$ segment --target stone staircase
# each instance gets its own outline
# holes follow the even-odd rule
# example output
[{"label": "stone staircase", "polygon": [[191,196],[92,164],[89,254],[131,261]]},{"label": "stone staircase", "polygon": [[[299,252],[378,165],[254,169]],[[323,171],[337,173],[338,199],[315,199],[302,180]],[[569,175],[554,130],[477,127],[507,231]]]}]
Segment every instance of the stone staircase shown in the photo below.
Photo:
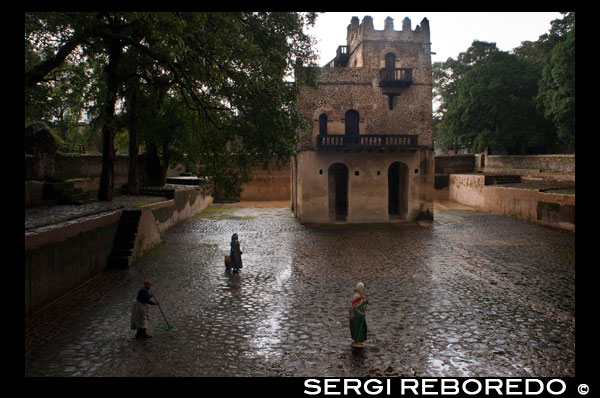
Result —
[{"label": "stone staircase", "polygon": [[124,210],[122,213],[112,250],[108,258],[107,268],[114,269],[120,269],[127,268],[130,264],[141,214],[141,210]]},{"label": "stone staircase", "polygon": [[59,204],[84,204],[94,199],[89,192],[82,192],[82,188],[74,188],[73,182],[68,182],[56,181],[54,182],[45,182],[43,189],[43,198],[46,200],[51,200],[55,201]]}]

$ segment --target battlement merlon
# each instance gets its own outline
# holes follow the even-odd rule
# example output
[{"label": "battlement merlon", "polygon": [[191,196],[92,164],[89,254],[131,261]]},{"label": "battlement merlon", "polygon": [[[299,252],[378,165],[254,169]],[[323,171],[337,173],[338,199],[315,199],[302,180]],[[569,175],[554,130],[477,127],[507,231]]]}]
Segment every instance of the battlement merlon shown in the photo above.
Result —
[{"label": "battlement merlon", "polygon": [[374,30],[373,19],[371,16],[365,16],[360,24],[358,17],[353,16],[347,30],[347,45],[352,47],[364,40],[382,40],[407,41],[425,43],[429,43],[430,37],[430,30],[428,18],[423,18],[420,24],[416,26],[414,30],[411,29],[411,21],[407,16],[402,22],[402,30],[394,30],[394,26],[393,19],[388,16],[384,23],[384,30]]}]

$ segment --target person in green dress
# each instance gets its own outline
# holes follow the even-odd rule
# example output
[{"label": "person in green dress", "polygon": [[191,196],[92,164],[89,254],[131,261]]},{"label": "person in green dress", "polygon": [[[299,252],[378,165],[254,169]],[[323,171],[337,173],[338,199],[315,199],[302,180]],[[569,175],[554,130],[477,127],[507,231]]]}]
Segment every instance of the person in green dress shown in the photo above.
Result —
[{"label": "person in green dress", "polygon": [[365,315],[366,315],[366,307],[368,302],[365,298],[365,287],[363,283],[359,281],[354,290],[354,294],[352,298],[352,304],[349,310],[349,322],[351,337],[353,341],[352,345],[355,347],[362,347],[361,343],[365,341],[367,337],[367,327]]}]

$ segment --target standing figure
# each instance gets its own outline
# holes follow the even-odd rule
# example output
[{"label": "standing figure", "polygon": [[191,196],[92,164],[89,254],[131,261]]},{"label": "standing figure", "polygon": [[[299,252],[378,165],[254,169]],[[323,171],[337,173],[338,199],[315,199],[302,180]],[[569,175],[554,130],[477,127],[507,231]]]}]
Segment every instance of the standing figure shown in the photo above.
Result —
[{"label": "standing figure", "polygon": [[233,273],[237,273],[240,268],[242,268],[242,260],[241,256],[242,252],[240,248],[240,243],[238,239],[238,236],[235,232],[232,236],[231,241],[230,258],[231,266],[233,269]]},{"label": "standing figure", "polygon": [[136,339],[145,338],[151,338],[152,336],[148,335],[146,329],[147,329],[148,315],[148,305],[157,305],[159,302],[154,303],[151,299],[154,295],[150,293],[150,291],[152,284],[151,280],[147,280],[143,282],[143,287],[139,290],[135,301],[132,308],[131,321],[131,330],[137,330],[135,337]]},{"label": "standing figure", "polygon": [[362,347],[362,342],[366,340],[367,336],[366,311],[367,300],[365,298],[365,288],[363,283],[359,282],[355,288],[351,306],[349,310],[349,315],[350,319],[349,322],[351,337],[353,341],[352,345],[355,347]]}]

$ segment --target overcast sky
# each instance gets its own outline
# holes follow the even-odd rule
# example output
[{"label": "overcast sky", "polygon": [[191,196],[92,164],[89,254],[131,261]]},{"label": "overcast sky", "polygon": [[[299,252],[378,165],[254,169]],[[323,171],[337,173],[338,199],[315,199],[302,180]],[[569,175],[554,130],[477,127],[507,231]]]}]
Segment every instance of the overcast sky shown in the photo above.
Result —
[{"label": "overcast sky", "polygon": [[450,57],[456,59],[459,53],[466,51],[474,40],[494,42],[501,51],[509,51],[519,46],[522,41],[536,41],[540,35],[549,32],[551,20],[563,18],[559,12],[426,12],[328,12],[319,14],[314,28],[307,31],[316,38],[319,57],[318,65],[322,66],[334,58],[336,50],[339,45],[346,45],[346,39],[347,27],[350,23],[352,16],[357,16],[361,23],[364,16],[369,15],[373,17],[374,29],[383,30],[385,17],[390,16],[394,21],[394,30],[401,30],[402,20],[407,16],[411,21],[412,30],[426,17],[429,21],[430,29],[431,51],[437,54],[432,54],[432,62],[445,61]]}]

